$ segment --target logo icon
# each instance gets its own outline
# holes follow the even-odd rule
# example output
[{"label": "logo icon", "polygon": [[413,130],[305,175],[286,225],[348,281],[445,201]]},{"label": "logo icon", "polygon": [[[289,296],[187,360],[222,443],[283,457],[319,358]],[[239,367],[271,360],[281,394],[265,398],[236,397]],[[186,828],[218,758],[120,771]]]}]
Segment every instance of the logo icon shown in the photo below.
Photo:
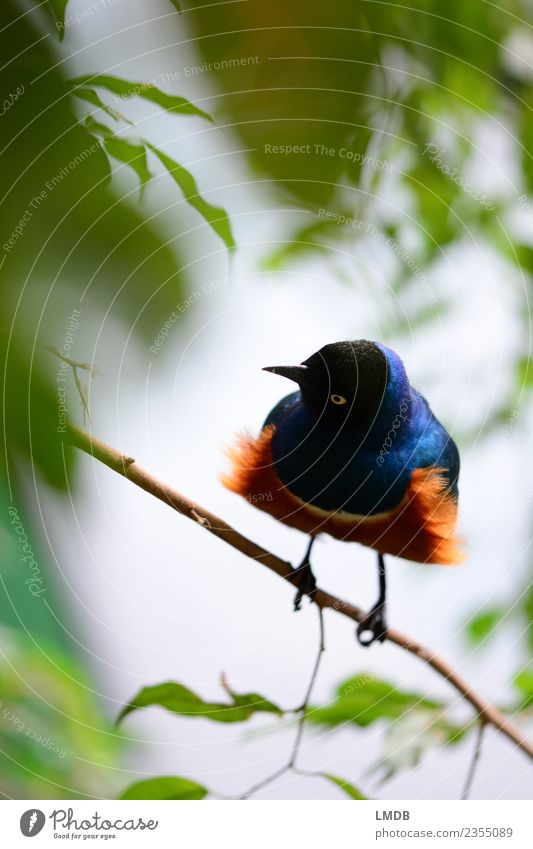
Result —
[{"label": "logo icon", "polygon": [[20,819],[20,828],[23,835],[27,837],[32,837],[40,833],[44,826],[46,821],[45,813],[38,809],[29,809],[23,813]]}]

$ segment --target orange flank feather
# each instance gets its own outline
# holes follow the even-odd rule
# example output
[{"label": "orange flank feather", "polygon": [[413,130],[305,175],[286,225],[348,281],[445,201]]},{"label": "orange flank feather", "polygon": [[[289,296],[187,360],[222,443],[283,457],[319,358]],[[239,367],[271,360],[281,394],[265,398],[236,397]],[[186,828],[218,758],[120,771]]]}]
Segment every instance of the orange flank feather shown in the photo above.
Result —
[{"label": "orange flank feather", "polygon": [[457,506],[452,495],[448,492],[446,480],[442,477],[443,469],[434,466],[415,470],[412,474],[409,488],[398,506],[392,510],[371,516],[358,515],[345,512],[332,513],[307,503],[290,492],[278,478],[273,465],[271,447],[274,426],[270,425],[263,429],[257,439],[248,434],[240,435],[236,445],[227,450],[233,467],[230,473],[222,476],[222,482],[230,490],[244,497],[254,505],[287,525],[298,529],[312,536],[325,533],[343,541],[355,541],[385,554],[390,554],[423,563],[458,564],[464,557],[460,541],[455,534]]}]

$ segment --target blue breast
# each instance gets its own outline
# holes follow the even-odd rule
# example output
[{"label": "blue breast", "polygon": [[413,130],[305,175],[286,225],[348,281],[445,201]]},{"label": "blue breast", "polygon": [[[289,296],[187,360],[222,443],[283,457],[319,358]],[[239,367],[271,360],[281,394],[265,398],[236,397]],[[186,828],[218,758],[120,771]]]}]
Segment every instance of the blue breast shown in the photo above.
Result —
[{"label": "blue breast", "polygon": [[[285,397],[272,410],[264,424],[275,424],[272,448],[274,467],[279,478],[290,491],[306,502],[331,512],[342,510],[355,514],[370,515],[392,509],[398,505],[408,488],[413,470],[434,464],[446,468],[450,491],[457,497],[457,482],[459,471],[459,455],[454,442],[439,421],[435,418],[423,396],[410,387],[408,410],[397,397],[388,398],[371,428],[360,429],[346,426],[339,431],[324,419],[313,414],[303,405],[299,391]],[[404,386],[402,398],[406,398]]]}]

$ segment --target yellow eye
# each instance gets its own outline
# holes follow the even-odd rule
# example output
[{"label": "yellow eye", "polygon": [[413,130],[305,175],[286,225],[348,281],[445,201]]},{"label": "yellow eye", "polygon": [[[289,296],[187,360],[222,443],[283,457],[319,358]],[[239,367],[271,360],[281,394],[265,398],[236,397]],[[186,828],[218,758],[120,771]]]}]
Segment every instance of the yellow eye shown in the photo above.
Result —
[{"label": "yellow eye", "polygon": [[336,394],[332,394],[331,396],[330,394],[330,399],[334,404],[339,405],[343,405],[347,403],[347,399],[344,397],[340,395]]}]

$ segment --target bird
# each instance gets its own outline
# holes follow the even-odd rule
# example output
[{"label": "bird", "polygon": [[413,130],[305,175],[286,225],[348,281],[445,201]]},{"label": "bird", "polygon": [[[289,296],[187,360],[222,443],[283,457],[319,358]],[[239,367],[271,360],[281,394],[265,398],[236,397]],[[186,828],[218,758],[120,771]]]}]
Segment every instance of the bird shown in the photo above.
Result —
[{"label": "bird", "polygon": [[297,591],[293,606],[298,610],[305,595],[312,599],[317,586],[311,566],[311,549],[320,533],[368,547],[377,552],[379,593],[377,601],[359,624],[355,635],[363,647],[385,641],[388,632],[385,555],[397,556],[414,562],[453,565],[465,559],[464,544],[456,534],[460,456],[452,437],[434,415],[426,399],[410,384],[403,361],[393,350],[378,342],[362,339],[329,343],[296,366],[267,366],[263,370],[294,382],[299,388],[282,398],[267,415],[258,437],[243,431],[229,448],[230,470],[221,477],[224,486],[286,525],[310,536],[305,555],[293,576]]}]

